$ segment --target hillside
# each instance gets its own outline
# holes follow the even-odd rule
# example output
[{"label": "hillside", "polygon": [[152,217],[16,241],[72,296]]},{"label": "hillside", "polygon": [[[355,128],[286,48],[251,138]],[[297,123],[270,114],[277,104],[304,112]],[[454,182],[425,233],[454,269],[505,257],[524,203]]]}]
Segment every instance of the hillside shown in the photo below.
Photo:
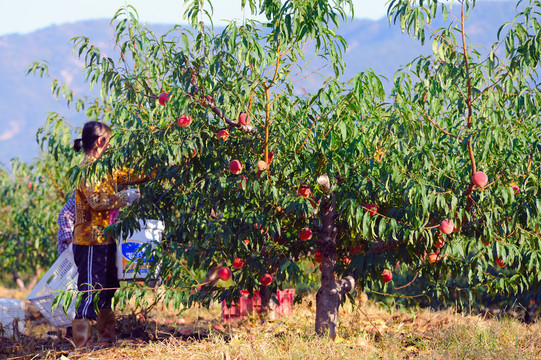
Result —
[{"label": "hillside", "polygon": [[[43,125],[49,112],[56,111],[63,115],[72,124],[79,125],[86,120],[54,98],[50,91],[50,80],[26,75],[26,68],[33,60],[46,60],[50,65],[50,72],[69,84],[74,91],[83,96],[90,94],[82,73],[83,62],[72,52],[73,45],[69,40],[76,36],[87,36],[107,54],[113,54],[113,34],[108,20],[98,20],[54,26],[24,35],[7,35],[0,38],[0,163],[7,165],[12,157],[18,157],[24,161],[29,161],[39,154],[35,135],[38,128]],[[402,33],[397,26],[389,25],[387,18],[377,21],[355,20],[343,25],[339,31],[350,45],[344,57],[347,67],[345,78],[350,78],[359,72],[372,68],[378,73],[390,79],[396,70],[419,55],[429,53],[431,48],[430,43],[423,48],[417,41]],[[496,33],[500,25],[513,19],[515,2],[501,2],[480,2],[471,16],[467,30],[474,42],[488,46],[496,40]],[[306,80],[298,85],[309,90],[313,88],[318,81],[315,77]],[[162,34],[170,28],[166,26],[151,26],[157,34]]]}]

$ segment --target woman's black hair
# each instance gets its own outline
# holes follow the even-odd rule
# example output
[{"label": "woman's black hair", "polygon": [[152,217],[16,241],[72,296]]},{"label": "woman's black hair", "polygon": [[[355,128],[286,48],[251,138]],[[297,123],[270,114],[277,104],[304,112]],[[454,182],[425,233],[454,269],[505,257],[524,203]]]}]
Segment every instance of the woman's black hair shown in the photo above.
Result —
[{"label": "woman's black hair", "polygon": [[110,127],[102,122],[95,121],[91,121],[84,124],[82,132],[82,137],[74,140],[74,144],[73,147],[76,152],[79,152],[83,148],[86,154],[94,150],[96,141],[99,137],[104,135],[106,132],[110,131]]}]

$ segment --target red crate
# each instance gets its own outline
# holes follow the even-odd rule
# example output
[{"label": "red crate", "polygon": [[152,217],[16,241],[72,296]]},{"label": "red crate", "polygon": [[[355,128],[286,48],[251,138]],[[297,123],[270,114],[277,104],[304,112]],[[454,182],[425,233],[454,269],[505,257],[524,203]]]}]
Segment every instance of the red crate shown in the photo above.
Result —
[{"label": "red crate", "polygon": [[[225,300],[222,301],[222,318],[224,321],[239,320],[250,314],[259,313],[261,312],[261,299],[259,291],[255,291],[252,298],[247,290],[242,290],[240,299],[239,299],[238,303],[233,302],[228,308]],[[279,317],[285,315],[289,315],[293,313],[293,301],[295,294],[295,289],[287,289],[285,290],[278,290],[276,295],[279,303],[274,310],[276,316]]]}]

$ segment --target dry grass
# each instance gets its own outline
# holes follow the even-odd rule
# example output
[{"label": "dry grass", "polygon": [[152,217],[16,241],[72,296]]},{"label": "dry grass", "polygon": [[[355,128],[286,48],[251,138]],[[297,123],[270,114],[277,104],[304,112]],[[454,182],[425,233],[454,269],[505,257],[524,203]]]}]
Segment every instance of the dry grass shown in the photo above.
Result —
[{"label": "dry grass", "polygon": [[[123,331],[130,327],[143,330],[145,336],[140,336],[118,340],[115,347],[105,348],[91,348],[76,352],[67,340],[43,337],[48,329],[43,325],[28,330],[31,336],[19,339],[20,352],[9,355],[14,359],[57,359],[61,358],[82,359],[227,359],[384,359],[541,359],[541,323],[526,325],[512,319],[483,319],[477,316],[462,316],[451,311],[439,312],[424,310],[389,312],[372,303],[355,308],[348,304],[342,308],[340,316],[339,337],[334,340],[316,337],[314,331],[314,317],[315,311],[313,299],[308,299],[296,307],[294,315],[277,320],[261,323],[260,319],[254,318],[231,324],[220,324],[220,309],[217,304],[208,310],[199,308],[191,309],[180,315],[163,308],[154,309],[150,314],[150,320],[132,316],[124,316],[120,324]],[[187,328],[192,329],[192,336],[181,335],[181,330]]]}]

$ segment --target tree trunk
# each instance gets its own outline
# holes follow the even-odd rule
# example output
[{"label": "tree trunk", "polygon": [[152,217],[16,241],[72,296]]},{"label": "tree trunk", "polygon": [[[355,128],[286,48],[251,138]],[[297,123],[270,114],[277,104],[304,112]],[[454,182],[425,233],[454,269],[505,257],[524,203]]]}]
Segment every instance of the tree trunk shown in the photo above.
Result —
[{"label": "tree trunk", "polygon": [[266,320],[275,320],[275,313],[276,303],[273,299],[276,295],[271,293],[269,286],[260,286],[261,308],[261,314],[260,312],[262,323]]},{"label": "tree trunk", "polygon": [[25,290],[26,288],[25,284],[20,275],[16,270],[12,270],[12,276],[14,281],[17,285],[20,290]]},{"label": "tree trunk", "polygon": [[346,293],[354,289],[355,285],[355,281],[352,276],[348,276],[336,282],[334,271],[334,267],[336,262],[336,239],[338,231],[336,224],[336,218],[335,199],[332,194],[322,202],[321,209],[322,226],[320,236],[318,240],[319,248],[322,257],[321,286],[316,295],[316,317],[315,330],[318,335],[323,335],[328,334],[330,337],[335,338],[338,319],[338,310],[343,297]]}]

